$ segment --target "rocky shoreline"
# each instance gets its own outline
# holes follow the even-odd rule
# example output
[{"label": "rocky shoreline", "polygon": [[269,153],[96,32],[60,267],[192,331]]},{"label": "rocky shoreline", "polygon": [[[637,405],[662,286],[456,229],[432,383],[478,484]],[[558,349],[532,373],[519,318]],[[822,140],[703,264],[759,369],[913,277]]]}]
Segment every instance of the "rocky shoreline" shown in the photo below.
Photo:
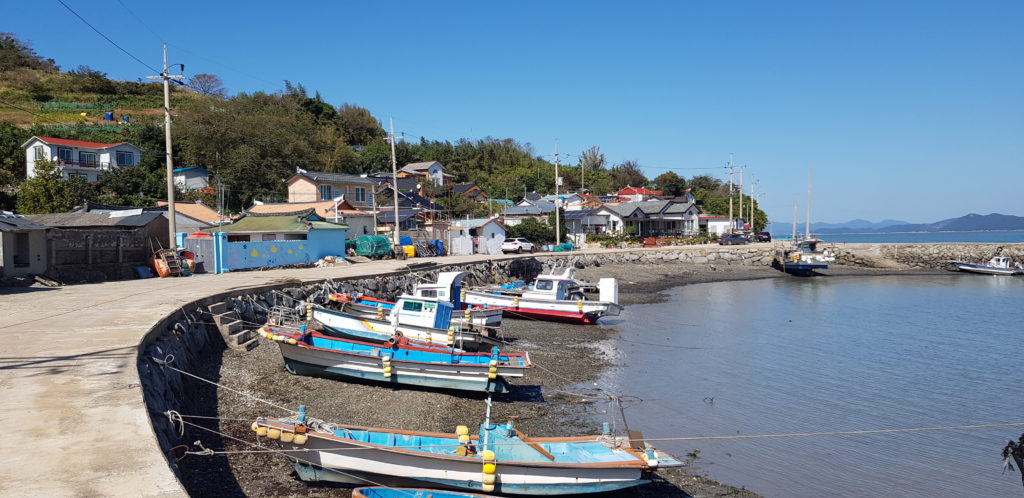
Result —
[{"label": "rocky shoreline", "polygon": [[[483,420],[484,397],[416,389],[395,389],[368,383],[353,383],[285,374],[277,346],[266,342],[251,352],[228,350],[210,353],[196,361],[197,374],[216,381],[222,385],[286,407],[307,405],[313,417],[346,424],[453,433],[455,425],[477,425]],[[618,329],[606,326],[580,326],[518,320],[505,320],[503,335],[516,339],[505,349],[528,352],[536,366],[524,379],[516,379],[513,393],[494,397],[493,421],[515,416],[518,428],[530,436],[584,435],[600,432],[595,415],[609,405],[596,393],[582,393],[573,386],[596,379],[611,364],[604,351],[615,346]],[[259,452],[248,426],[254,416],[283,416],[281,410],[226,389],[203,384],[190,394],[195,407],[203,413],[216,413],[220,420],[194,419],[190,422],[218,431],[226,436],[191,427],[186,430],[184,441],[201,441],[203,447],[237,453],[210,456],[186,455],[177,464],[186,490],[193,496],[350,496],[350,487],[300,482],[285,457],[268,452]],[[620,280],[620,301],[625,305],[661,301],[660,291],[686,284],[731,280],[790,278],[766,266],[749,265],[668,264],[624,262],[587,267],[577,271],[581,279],[594,281],[601,276],[614,276]],[[754,497],[755,493],[725,485],[684,470],[660,470],[653,484],[602,496],[635,496]],[[826,278],[846,276],[921,273],[935,273],[837,266]],[[579,394],[593,395],[594,400]]]}]

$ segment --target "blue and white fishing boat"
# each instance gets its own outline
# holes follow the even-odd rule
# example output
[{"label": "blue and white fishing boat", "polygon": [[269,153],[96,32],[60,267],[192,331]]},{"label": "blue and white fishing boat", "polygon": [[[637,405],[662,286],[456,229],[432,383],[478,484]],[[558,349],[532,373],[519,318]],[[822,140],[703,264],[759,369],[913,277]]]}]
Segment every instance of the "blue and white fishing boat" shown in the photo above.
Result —
[{"label": "blue and white fishing boat", "polygon": [[[430,289],[421,289],[417,287],[416,296],[402,295],[394,302],[355,293],[337,293],[329,295],[329,300],[336,303],[342,311],[356,316],[387,319],[398,309],[398,323],[404,325],[434,326],[439,308],[436,304],[438,300],[449,301],[437,297],[436,292],[432,293]],[[502,309],[494,307],[470,307],[460,311],[453,305],[452,318],[459,318],[461,323],[466,323],[475,328],[480,327],[495,328],[501,326]],[[431,286],[436,284],[425,284]]]},{"label": "blue and white fishing boat", "polygon": [[1019,275],[1024,274],[1024,267],[1019,263],[1014,263],[1011,258],[1004,256],[995,256],[986,263],[976,263],[961,261],[949,260],[958,270],[966,272],[996,275]]},{"label": "blue and white fishing boat", "polygon": [[445,307],[445,311],[438,312],[434,327],[396,323],[396,317],[392,315],[387,319],[379,319],[371,317],[358,316],[317,306],[307,306],[307,320],[314,320],[323,325],[328,335],[357,339],[384,340],[397,333],[416,341],[474,351],[500,344],[489,336],[490,332],[486,329],[480,331],[472,330],[452,321],[451,317],[452,307],[438,302],[438,306]]},{"label": "blue and white fishing boat", "polygon": [[467,426],[460,426],[451,434],[334,425],[307,417],[301,406],[297,417],[286,419],[260,418],[251,426],[257,435],[278,441],[282,453],[290,457],[300,478],[309,481],[328,481],[361,484],[370,483],[391,486],[435,487],[476,492],[530,495],[557,495],[602,492],[629,488],[650,482],[649,472],[658,468],[683,466],[682,462],[642,441],[614,435],[609,432],[594,436],[528,438],[514,427],[511,421],[506,424],[481,424],[478,435],[470,435]]},{"label": "blue and white fishing boat", "polygon": [[496,346],[490,353],[471,353],[451,348],[426,347],[410,343],[401,337],[392,337],[390,341],[376,343],[342,339],[306,329],[305,325],[298,328],[284,328],[267,325],[259,329],[260,336],[278,342],[287,372],[291,374],[327,377],[353,378],[395,384],[485,392],[506,392],[510,389],[504,377],[524,377],[526,369],[532,367],[527,353],[500,354]]},{"label": "blue and white fishing boat", "polygon": [[365,487],[355,488],[352,492],[352,498],[487,498],[491,496],[473,493],[466,493],[454,491],[440,491],[436,489],[410,488],[398,488],[376,486],[372,487]]}]

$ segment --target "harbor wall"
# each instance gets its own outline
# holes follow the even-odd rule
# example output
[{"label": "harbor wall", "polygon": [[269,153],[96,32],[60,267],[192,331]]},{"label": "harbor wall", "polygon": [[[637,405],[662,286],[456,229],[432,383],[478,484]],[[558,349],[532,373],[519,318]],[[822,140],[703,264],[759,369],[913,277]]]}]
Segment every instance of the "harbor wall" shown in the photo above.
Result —
[{"label": "harbor wall", "polygon": [[[434,281],[440,271],[468,271],[467,285],[482,285],[532,279],[544,269],[574,267],[578,269],[623,264],[656,265],[680,264],[709,266],[770,266],[772,253],[782,245],[754,244],[747,246],[685,246],[602,252],[561,253],[500,259],[463,265],[437,265],[429,268],[343,279],[328,279],[303,283],[295,281],[254,288],[239,289],[198,299],[184,306],[154,325],[139,344],[137,366],[156,440],[170,467],[179,478],[174,447],[189,443],[180,436],[179,425],[169,419],[165,412],[174,411],[184,414],[216,416],[216,403],[208,400],[209,384],[162,366],[161,361],[191,374],[219,360],[226,346],[216,326],[211,307],[223,304],[240,318],[243,327],[254,329],[265,323],[269,310],[276,306],[295,307],[305,302],[324,303],[330,293],[358,291],[374,297],[392,299],[403,293],[410,293],[417,282]],[[840,244],[833,246],[840,264],[863,267],[899,269],[942,269],[948,259],[986,260],[995,255],[1006,255],[1018,260],[1024,259],[1024,244]]]}]

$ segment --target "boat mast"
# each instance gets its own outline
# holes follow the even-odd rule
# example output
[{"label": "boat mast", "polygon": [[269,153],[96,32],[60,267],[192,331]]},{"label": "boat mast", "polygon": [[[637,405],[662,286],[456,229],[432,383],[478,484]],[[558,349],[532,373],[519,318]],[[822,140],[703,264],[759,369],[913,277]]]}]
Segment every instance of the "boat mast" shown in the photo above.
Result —
[{"label": "boat mast", "polygon": [[809,228],[810,218],[811,191],[812,170],[809,166],[808,173],[807,202],[806,210],[805,233],[805,239],[810,239],[810,232]]},{"label": "boat mast", "polygon": [[794,194],[793,216],[792,229],[792,239],[795,244],[796,241],[796,227],[798,211],[798,195]]}]

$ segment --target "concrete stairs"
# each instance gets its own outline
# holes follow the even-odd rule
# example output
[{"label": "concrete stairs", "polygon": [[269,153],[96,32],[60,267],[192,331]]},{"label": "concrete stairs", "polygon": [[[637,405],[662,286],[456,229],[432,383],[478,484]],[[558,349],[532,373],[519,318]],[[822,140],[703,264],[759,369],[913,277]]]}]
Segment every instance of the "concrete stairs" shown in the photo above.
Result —
[{"label": "concrete stairs", "polygon": [[219,331],[226,345],[230,348],[235,350],[248,351],[256,348],[259,344],[256,332],[250,328],[246,328],[245,323],[241,320],[236,311],[225,303],[217,303],[208,307],[208,312],[211,316]]}]

